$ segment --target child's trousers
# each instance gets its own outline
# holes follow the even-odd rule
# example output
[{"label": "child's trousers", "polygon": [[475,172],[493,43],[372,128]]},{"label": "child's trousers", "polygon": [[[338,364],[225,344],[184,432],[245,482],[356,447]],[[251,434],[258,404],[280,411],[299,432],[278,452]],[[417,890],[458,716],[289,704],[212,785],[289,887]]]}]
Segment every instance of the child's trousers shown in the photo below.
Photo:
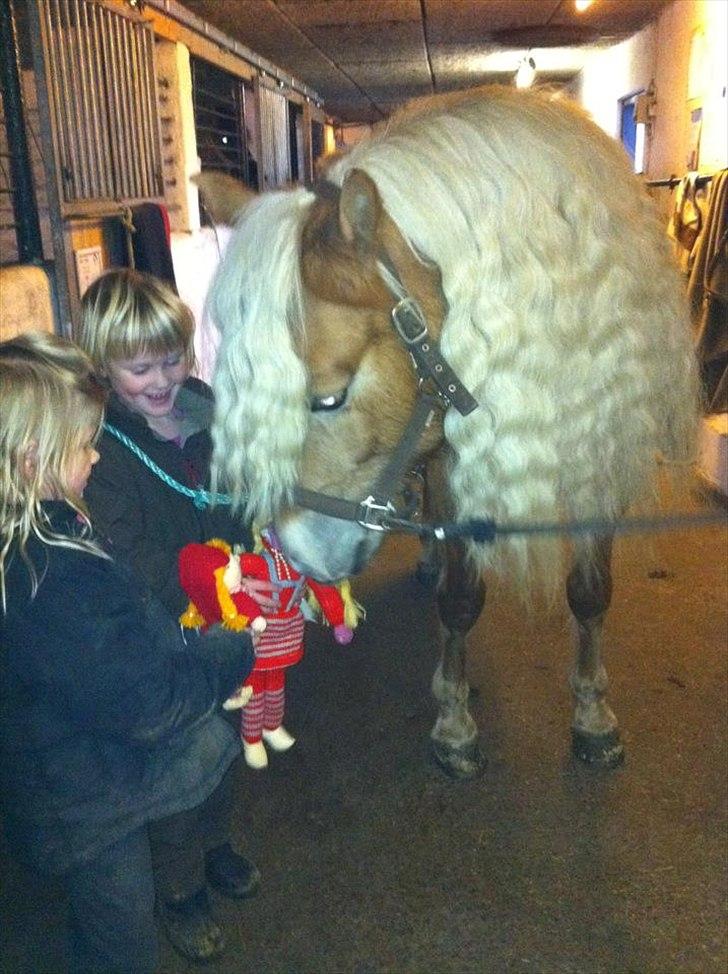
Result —
[{"label": "child's trousers", "polygon": [[147,828],[141,828],[104,850],[89,863],[76,869],[66,876],[66,886],[69,896],[70,974],[152,974],[157,964],[157,937],[154,916],[154,886]]},{"label": "child's trousers", "polygon": [[66,874],[65,883],[69,898],[70,974],[154,974],[158,960],[158,946],[154,910],[155,894],[163,899],[180,899],[192,895],[205,885],[205,853],[229,841],[235,764],[233,764],[213,793],[201,804],[194,808],[157,821],[137,830],[103,851],[92,860]]}]

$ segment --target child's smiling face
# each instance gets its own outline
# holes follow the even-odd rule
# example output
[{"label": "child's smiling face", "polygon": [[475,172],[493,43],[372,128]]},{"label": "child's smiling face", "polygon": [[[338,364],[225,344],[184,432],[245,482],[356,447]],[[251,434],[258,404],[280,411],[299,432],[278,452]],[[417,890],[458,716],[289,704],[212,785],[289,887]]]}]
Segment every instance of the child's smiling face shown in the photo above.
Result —
[{"label": "child's smiling face", "polygon": [[179,389],[189,375],[189,368],[182,349],[164,354],[140,354],[130,359],[116,360],[108,364],[107,374],[112,389],[128,408],[144,417],[148,423],[168,415],[172,412]]}]

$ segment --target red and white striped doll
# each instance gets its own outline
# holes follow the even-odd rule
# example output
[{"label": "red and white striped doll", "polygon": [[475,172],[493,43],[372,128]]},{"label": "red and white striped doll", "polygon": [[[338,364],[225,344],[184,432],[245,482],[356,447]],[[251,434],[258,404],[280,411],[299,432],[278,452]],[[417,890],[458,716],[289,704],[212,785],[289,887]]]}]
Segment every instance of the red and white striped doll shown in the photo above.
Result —
[{"label": "red and white striped doll", "polygon": [[[357,611],[348,610],[339,588],[302,575],[285,559],[272,527],[261,531],[261,549],[259,553],[234,555],[227,544],[216,540],[203,544],[189,544],[182,549],[179,558],[180,582],[192,603],[180,620],[184,626],[205,627],[216,622],[238,631],[249,625],[254,633],[255,665],[244,685],[225,705],[227,710],[242,706],[241,734],[246,762],[255,769],[266,768],[268,760],[263,741],[276,751],[286,751],[295,741],[282,724],[285,707],[285,670],[302,659],[305,616],[302,607],[303,597],[312,592],[324,617],[333,628],[334,637],[339,644],[347,644],[352,640]],[[277,609],[264,614],[260,607],[244,590],[246,576],[271,582]]]}]

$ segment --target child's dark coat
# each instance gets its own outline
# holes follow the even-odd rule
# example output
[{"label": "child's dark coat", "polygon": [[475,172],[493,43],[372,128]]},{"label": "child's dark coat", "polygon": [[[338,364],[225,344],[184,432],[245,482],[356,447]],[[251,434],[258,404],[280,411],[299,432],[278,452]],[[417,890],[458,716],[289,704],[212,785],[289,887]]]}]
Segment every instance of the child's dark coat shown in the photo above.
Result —
[{"label": "child's dark coat", "polygon": [[[198,805],[213,790],[240,749],[234,730],[219,714],[220,704],[243,682],[253,663],[248,637],[221,631],[202,637],[189,633],[186,646],[175,622],[143,585],[118,564],[77,550],[43,545],[33,539],[28,549],[41,581],[36,597],[30,600],[30,580],[24,562],[15,556],[7,574],[7,615],[0,622],[0,782],[6,828],[13,844],[34,867],[58,873],[94,856],[97,852],[146,822]],[[44,504],[57,531],[70,534],[76,526],[74,512],[63,503]]]}]

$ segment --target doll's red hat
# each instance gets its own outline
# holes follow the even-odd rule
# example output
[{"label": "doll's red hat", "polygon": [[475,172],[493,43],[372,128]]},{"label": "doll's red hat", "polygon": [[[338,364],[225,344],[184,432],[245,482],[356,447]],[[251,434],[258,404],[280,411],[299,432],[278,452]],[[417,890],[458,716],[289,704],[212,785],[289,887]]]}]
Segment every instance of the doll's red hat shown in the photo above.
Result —
[{"label": "doll's red hat", "polygon": [[190,600],[191,604],[180,620],[183,625],[206,628],[211,624],[222,621],[223,611],[219,596],[217,570],[226,568],[231,552],[230,546],[216,539],[206,543],[190,543],[181,550],[178,561],[180,584]]}]

